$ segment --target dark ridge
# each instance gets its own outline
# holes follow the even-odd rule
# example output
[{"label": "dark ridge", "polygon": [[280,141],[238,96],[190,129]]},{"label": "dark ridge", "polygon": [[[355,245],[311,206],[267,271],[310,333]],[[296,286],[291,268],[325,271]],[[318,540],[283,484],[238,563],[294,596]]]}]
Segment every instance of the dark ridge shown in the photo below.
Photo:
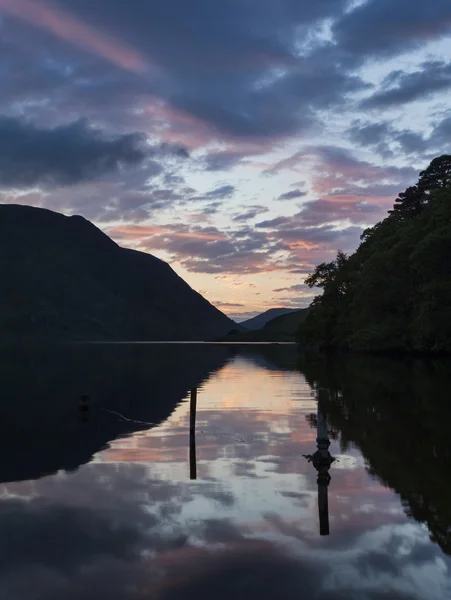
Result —
[{"label": "dark ridge", "polygon": [[255,330],[260,329],[265,326],[268,322],[277,317],[291,312],[295,312],[300,309],[294,308],[285,308],[281,307],[279,308],[273,308],[266,311],[256,316],[241,323],[242,326],[249,330]]},{"label": "dark ridge", "polygon": [[87,220],[79,216],[68,217],[45,209],[16,205],[0,205],[0,276],[2,283],[2,293],[0,297],[0,335],[5,339],[153,340],[199,340],[216,338],[239,326],[197,293],[163,261],[149,254],[122,248]]}]

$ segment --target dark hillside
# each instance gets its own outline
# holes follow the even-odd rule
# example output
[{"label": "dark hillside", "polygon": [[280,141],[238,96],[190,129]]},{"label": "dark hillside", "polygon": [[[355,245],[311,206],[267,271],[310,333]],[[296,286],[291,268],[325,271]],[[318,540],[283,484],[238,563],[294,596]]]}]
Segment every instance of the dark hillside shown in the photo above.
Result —
[{"label": "dark hillside", "polygon": [[151,255],[120,247],[91,223],[80,216],[67,217],[49,210],[17,205],[0,205],[0,276],[2,283],[0,299],[0,332],[3,338],[112,339],[159,340],[202,340],[226,334],[237,325],[196,292],[174,272],[168,264]]},{"label": "dark hillside", "polygon": [[272,308],[256,316],[241,323],[240,324],[249,330],[255,330],[260,329],[265,326],[268,322],[277,317],[288,313],[297,311],[297,309],[281,308]]},{"label": "dark hillside", "polygon": [[296,330],[308,315],[309,308],[301,309],[281,315],[267,322],[263,328],[253,331],[247,331],[227,336],[226,341],[249,342],[294,342]]}]

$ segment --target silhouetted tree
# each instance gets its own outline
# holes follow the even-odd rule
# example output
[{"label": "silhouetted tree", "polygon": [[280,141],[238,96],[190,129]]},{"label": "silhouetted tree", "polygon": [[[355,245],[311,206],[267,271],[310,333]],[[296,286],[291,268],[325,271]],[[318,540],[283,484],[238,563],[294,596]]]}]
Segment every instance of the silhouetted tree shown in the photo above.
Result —
[{"label": "silhouetted tree", "polygon": [[396,200],[392,211],[389,211],[389,215],[401,211],[404,218],[418,215],[423,209],[426,203],[424,191],[416,185],[407,188],[405,192],[401,192]]},{"label": "silhouetted tree", "polygon": [[420,172],[419,180],[417,184],[406,189],[405,192],[401,192],[395,202],[394,208],[388,213],[396,217],[402,216],[404,219],[416,216],[421,213],[424,208],[429,202],[430,194],[436,190],[449,187],[451,183],[451,155],[443,155],[434,159],[426,169]]},{"label": "silhouetted tree", "polygon": [[421,172],[419,183],[398,196],[394,210],[383,220],[362,233],[360,246],[350,257],[339,251],[334,261],[320,264],[306,280],[307,285],[319,288],[323,292],[314,299],[310,312],[299,328],[297,338],[302,345],[379,352],[451,352],[451,227],[451,156],[445,155],[433,160],[426,170]]},{"label": "silhouetted tree", "polygon": [[436,189],[445,188],[451,186],[451,155],[443,155],[432,160],[432,161],[426,170],[420,172],[420,178],[418,184],[419,189],[423,192],[427,194]]}]

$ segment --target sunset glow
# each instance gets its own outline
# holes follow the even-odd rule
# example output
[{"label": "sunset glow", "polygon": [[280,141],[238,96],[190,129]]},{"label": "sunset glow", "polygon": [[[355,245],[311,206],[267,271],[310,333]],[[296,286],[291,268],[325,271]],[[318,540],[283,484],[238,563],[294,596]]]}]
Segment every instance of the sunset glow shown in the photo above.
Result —
[{"label": "sunset glow", "polygon": [[[451,39],[449,31],[451,5],[440,0],[422,3],[365,0],[361,2],[299,2],[296,9],[290,0],[249,2],[171,0],[165,4],[135,0],[116,2],[77,0],[0,0],[0,25],[5,82],[0,103],[0,134],[8,149],[29,134],[12,167],[4,167],[0,179],[0,201],[46,207],[65,214],[82,214],[120,244],[147,252],[167,261],[190,285],[238,321],[276,306],[307,307],[314,295],[303,283],[316,264],[333,259],[338,249],[351,253],[358,245],[361,232],[385,216],[399,193],[412,184],[434,156],[450,152],[449,110]],[[112,142],[105,148],[94,166],[87,147],[101,140]]]}]

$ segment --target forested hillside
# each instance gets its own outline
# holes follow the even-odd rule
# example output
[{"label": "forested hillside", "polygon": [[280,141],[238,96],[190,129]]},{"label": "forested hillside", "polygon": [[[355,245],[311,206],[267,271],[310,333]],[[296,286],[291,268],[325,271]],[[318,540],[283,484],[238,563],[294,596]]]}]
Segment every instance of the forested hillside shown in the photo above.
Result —
[{"label": "forested hillside", "polygon": [[229,334],[223,341],[246,342],[294,342],[296,330],[306,317],[309,311],[308,307],[289,312],[278,316],[270,320],[260,329]]},{"label": "forested hillside", "polygon": [[272,308],[252,318],[247,320],[240,323],[240,325],[244,327],[248,330],[258,330],[264,327],[270,321],[282,315],[292,313],[297,311],[297,309],[281,308]]},{"label": "forested hillside", "polygon": [[355,253],[349,256],[340,251],[333,262],[319,264],[306,281],[309,286],[319,288],[324,292],[314,299],[310,313],[297,330],[297,340],[303,346],[377,352],[423,352],[430,353],[451,352],[451,155],[444,155],[433,160],[428,168],[421,172],[417,184],[400,193],[393,208],[385,219],[362,233],[360,245]]}]

